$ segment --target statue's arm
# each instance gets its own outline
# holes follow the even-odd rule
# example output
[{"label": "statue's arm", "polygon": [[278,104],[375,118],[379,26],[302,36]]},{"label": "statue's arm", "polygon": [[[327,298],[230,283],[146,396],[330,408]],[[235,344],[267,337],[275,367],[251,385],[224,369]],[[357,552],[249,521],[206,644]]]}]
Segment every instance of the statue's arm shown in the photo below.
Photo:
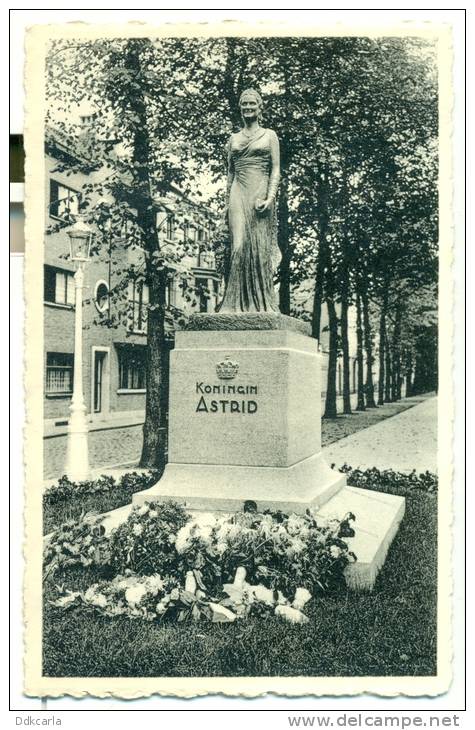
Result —
[{"label": "statue's arm", "polygon": [[278,138],[274,131],[270,136],[271,169],[269,179],[267,195],[267,199],[271,204],[275,199],[280,179],[280,148]]}]

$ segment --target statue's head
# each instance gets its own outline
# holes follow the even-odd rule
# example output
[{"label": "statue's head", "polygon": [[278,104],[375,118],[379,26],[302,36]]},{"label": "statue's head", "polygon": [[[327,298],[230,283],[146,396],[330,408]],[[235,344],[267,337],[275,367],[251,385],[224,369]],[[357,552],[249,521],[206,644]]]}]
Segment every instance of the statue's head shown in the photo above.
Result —
[{"label": "statue's head", "polygon": [[263,103],[260,94],[255,89],[249,88],[251,89],[245,89],[241,94],[239,100],[239,105],[242,119],[257,117],[258,121],[261,122],[262,118]]}]

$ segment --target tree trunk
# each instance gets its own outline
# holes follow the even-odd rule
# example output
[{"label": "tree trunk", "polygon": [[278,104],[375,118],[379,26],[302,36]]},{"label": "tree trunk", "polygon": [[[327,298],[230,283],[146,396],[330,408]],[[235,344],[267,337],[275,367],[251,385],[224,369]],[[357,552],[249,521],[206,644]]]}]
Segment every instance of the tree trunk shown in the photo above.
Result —
[{"label": "tree trunk", "polygon": [[315,279],[315,286],[312,317],[312,336],[320,341],[321,329],[321,318],[322,304],[324,296],[325,272],[326,263],[328,259],[328,245],[326,237],[327,235],[329,218],[328,205],[328,178],[326,170],[322,169],[316,183],[317,187],[316,198],[318,229],[318,249]]},{"label": "tree trunk", "polygon": [[143,444],[140,462],[140,467],[164,469],[166,461],[168,406],[168,393],[169,351],[165,338],[165,283],[166,277],[151,274],[149,278],[149,296],[151,307],[148,317],[148,333],[146,375],[146,396],[145,419],[143,430]]},{"label": "tree trunk", "polygon": [[437,340],[437,328],[421,328],[417,335],[415,346],[415,357],[413,387],[413,394],[420,394],[433,390],[437,390],[438,383]]},{"label": "tree trunk", "polygon": [[384,301],[380,312],[379,335],[379,360],[378,401],[378,405],[383,405],[385,401],[384,394],[385,396],[385,352],[386,330],[386,301]]},{"label": "tree trunk", "polygon": [[408,397],[412,396],[413,392],[412,385],[412,370],[413,366],[412,351],[408,350],[405,361],[406,365],[405,366],[405,377],[406,381],[405,396]]},{"label": "tree trunk", "polygon": [[290,315],[290,265],[292,257],[292,251],[289,238],[289,216],[288,193],[288,177],[283,173],[279,187],[278,206],[277,217],[278,215],[278,243],[281,254],[281,259],[279,267],[279,306],[280,310],[283,314]]},{"label": "tree trunk", "polygon": [[397,401],[400,397],[400,344],[401,330],[402,310],[402,306],[399,301],[396,306],[395,321],[391,349],[392,368],[391,387],[391,397],[392,401]]},{"label": "tree trunk", "polygon": [[329,353],[328,362],[327,385],[325,407],[324,418],[335,418],[337,415],[336,379],[338,350],[338,324],[334,300],[328,297],[326,301],[328,311],[329,321]]},{"label": "tree trunk", "polygon": [[364,384],[364,374],[363,351],[363,339],[362,316],[361,296],[357,293],[356,300],[356,310],[357,318],[356,325],[357,347],[357,403],[356,410],[361,411],[365,411]]},{"label": "tree trunk", "polygon": [[[168,391],[167,357],[165,353],[165,314],[166,276],[157,272],[155,259],[160,249],[156,221],[154,202],[152,197],[149,170],[151,165],[150,144],[148,129],[146,103],[139,84],[133,84],[128,100],[136,118],[133,130],[133,154],[135,175],[134,186],[134,200],[130,207],[137,209],[137,222],[141,230],[145,254],[146,283],[149,287],[148,331],[146,355],[146,401],[143,445],[140,466],[151,468],[164,468],[166,456],[166,431]],[[142,40],[131,39],[127,44],[126,67],[134,76],[141,75],[141,56]]]},{"label": "tree trunk", "polygon": [[323,249],[325,244],[320,241],[316,268],[315,285],[312,316],[312,335],[315,339],[320,340],[321,320],[321,313],[323,296],[324,274],[324,267],[325,253]]},{"label": "tree trunk", "polygon": [[[346,414],[351,414],[351,395],[350,372],[349,344],[348,339],[348,300],[344,295],[341,305],[341,337],[342,345],[343,367],[343,412]],[[344,286],[347,286],[345,282]]]},{"label": "tree trunk", "polygon": [[371,323],[369,313],[369,302],[367,293],[364,289],[361,295],[363,314],[363,321],[364,343],[366,355],[366,383],[365,387],[366,399],[366,408],[376,408],[376,403],[374,397],[374,386],[372,370],[373,362],[373,354],[372,331]]},{"label": "tree trunk", "polygon": [[384,398],[386,402],[391,402],[392,399],[391,396],[392,368],[391,355],[389,344],[389,339],[386,331],[385,346],[385,373],[384,394]]}]

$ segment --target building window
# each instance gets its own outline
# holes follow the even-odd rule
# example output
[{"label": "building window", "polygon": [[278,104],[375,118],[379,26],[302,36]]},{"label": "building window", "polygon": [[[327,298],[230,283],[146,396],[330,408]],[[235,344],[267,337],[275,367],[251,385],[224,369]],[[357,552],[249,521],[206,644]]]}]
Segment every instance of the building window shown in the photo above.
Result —
[{"label": "building window", "polygon": [[44,301],[46,302],[67,305],[73,305],[75,300],[74,273],[46,265],[44,267]]},{"label": "building window", "polygon": [[175,227],[175,220],[173,215],[168,215],[167,219],[166,228],[166,236],[168,240],[172,240],[174,239]]},{"label": "building window", "polygon": [[88,128],[92,126],[95,122],[97,117],[97,113],[93,113],[85,115],[80,115],[81,124],[83,128]]},{"label": "building window", "polygon": [[197,232],[197,239],[199,243],[203,243],[207,241],[208,239],[208,234],[206,228],[200,227],[198,227]]},{"label": "building window", "polygon": [[74,355],[67,353],[56,353],[48,352],[46,355],[46,393],[51,394],[71,394],[73,390],[73,377]]},{"label": "building window", "polygon": [[52,217],[68,220],[73,215],[79,214],[79,203],[80,193],[52,179],[50,181],[50,201],[49,210]]},{"label": "building window", "polygon": [[109,290],[108,286],[106,282],[101,280],[96,283],[95,294],[95,305],[98,311],[102,313],[108,310],[109,306]]},{"label": "building window", "polygon": [[167,306],[176,307],[176,282],[174,277],[169,279],[167,283],[166,294],[166,302]]},{"label": "building window", "polygon": [[208,281],[206,278],[197,277],[195,280],[195,287],[196,293],[198,297],[199,307],[199,312],[207,312],[208,310],[209,295],[208,286]]},{"label": "building window", "polygon": [[183,233],[183,242],[187,242],[189,234],[189,225],[188,221],[185,220],[183,223],[182,229]]},{"label": "building window", "polygon": [[213,251],[205,250],[200,250],[198,262],[199,268],[210,269],[215,269],[215,256]]},{"label": "building window", "polygon": [[142,333],[147,333],[147,328],[149,293],[148,286],[141,281],[133,281],[129,283],[130,322],[130,329],[135,332]]},{"label": "building window", "polygon": [[123,345],[118,348],[119,372],[119,389],[124,390],[141,390],[146,388],[146,346],[131,346]]}]

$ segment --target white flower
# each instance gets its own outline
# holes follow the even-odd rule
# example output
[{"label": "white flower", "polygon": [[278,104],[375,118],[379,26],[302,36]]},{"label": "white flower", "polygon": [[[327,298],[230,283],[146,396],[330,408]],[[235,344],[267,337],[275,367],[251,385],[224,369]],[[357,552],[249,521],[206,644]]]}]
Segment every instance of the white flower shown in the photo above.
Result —
[{"label": "white flower", "polygon": [[145,582],[146,587],[150,593],[156,594],[160,590],[162,590],[163,586],[163,582],[160,575],[154,574],[155,575],[148,576]]},{"label": "white flower", "polygon": [[180,592],[179,588],[173,588],[170,593],[170,600],[174,601],[178,600],[180,596]]},{"label": "white flower", "polygon": [[69,594],[62,597],[53,602],[53,605],[63,608],[67,607],[71,603],[73,603],[80,594],[80,592],[69,592]]},{"label": "white flower", "polygon": [[292,603],[292,607],[299,610],[302,610],[308,601],[311,599],[312,595],[306,588],[301,587],[296,589],[294,600]]},{"label": "white flower", "polygon": [[118,575],[112,582],[112,586],[119,590],[125,590],[129,587],[135,585],[137,581],[136,575],[127,576],[129,577],[125,577]]},{"label": "white flower", "polygon": [[206,543],[210,543],[213,532],[213,527],[208,525],[204,525],[197,528],[195,535],[200,538]]},{"label": "white flower", "polygon": [[209,513],[202,513],[197,515],[193,521],[194,525],[195,525],[201,528],[204,527],[210,527],[212,528],[217,526],[218,522],[217,518],[213,514]]},{"label": "white flower", "polygon": [[188,523],[177,532],[175,543],[175,547],[178,553],[181,554],[185,552],[189,544],[191,525],[191,523]]},{"label": "white flower", "polygon": [[125,593],[125,598],[127,602],[130,606],[136,606],[143,598],[147,592],[146,586],[142,584],[138,584],[128,588]]},{"label": "white flower", "polygon": [[92,605],[102,608],[105,608],[107,605],[107,598],[101,593],[97,592],[97,586],[93,584],[86,592],[84,596],[84,600]]},{"label": "white flower", "polygon": [[149,505],[146,503],[145,503],[137,510],[137,514],[140,516],[143,516],[147,514],[149,511]]},{"label": "white flower", "polygon": [[218,540],[215,547],[216,551],[219,555],[223,555],[227,548],[228,547],[228,543],[224,540]]},{"label": "white flower", "polygon": [[296,537],[292,539],[290,544],[286,551],[289,556],[292,556],[301,552],[305,549],[305,543],[299,538]]},{"label": "white flower", "polygon": [[216,538],[218,542],[225,542],[230,532],[231,528],[231,524],[228,522],[224,522],[219,525],[216,530]]},{"label": "white flower", "polygon": [[305,523],[303,519],[297,515],[289,515],[286,525],[287,532],[292,536],[297,536],[301,531]]},{"label": "white flower", "polygon": [[309,619],[300,611],[294,608],[287,606],[277,605],[275,611],[275,615],[278,616],[291,623],[299,624],[303,624],[308,623]]},{"label": "white flower", "polygon": [[340,557],[342,551],[340,550],[342,549],[335,545],[332,545],[330,548],[330,553],[332,557],[336,559],[336,558]]},{"label": "white flower", "polygon": [[267,605],[274,605],[274,595],[272,590],[267,588],[262,585],[258,585],[251,588],[253,593],[256,600],[263,603]]},{"label": "white flower", "polygon": [[149,517],[152,519],[154,519],[158,517],[158,513],[156,510],[152,509],[150,509],[149,512]]},{"label": "white flower", "polygon": [[136,536],[140,536],[143,532],[144,530],[143,525],[139,524],[135,524],[133,527],[133,534]]},{"label": "white flower", "polygon": [[239,537],[239,536],[245,532],[243,528],[240,525],[236,524],[231,524],[229,528],[228,534],[227,536],[229,541],[232,541]]}]

